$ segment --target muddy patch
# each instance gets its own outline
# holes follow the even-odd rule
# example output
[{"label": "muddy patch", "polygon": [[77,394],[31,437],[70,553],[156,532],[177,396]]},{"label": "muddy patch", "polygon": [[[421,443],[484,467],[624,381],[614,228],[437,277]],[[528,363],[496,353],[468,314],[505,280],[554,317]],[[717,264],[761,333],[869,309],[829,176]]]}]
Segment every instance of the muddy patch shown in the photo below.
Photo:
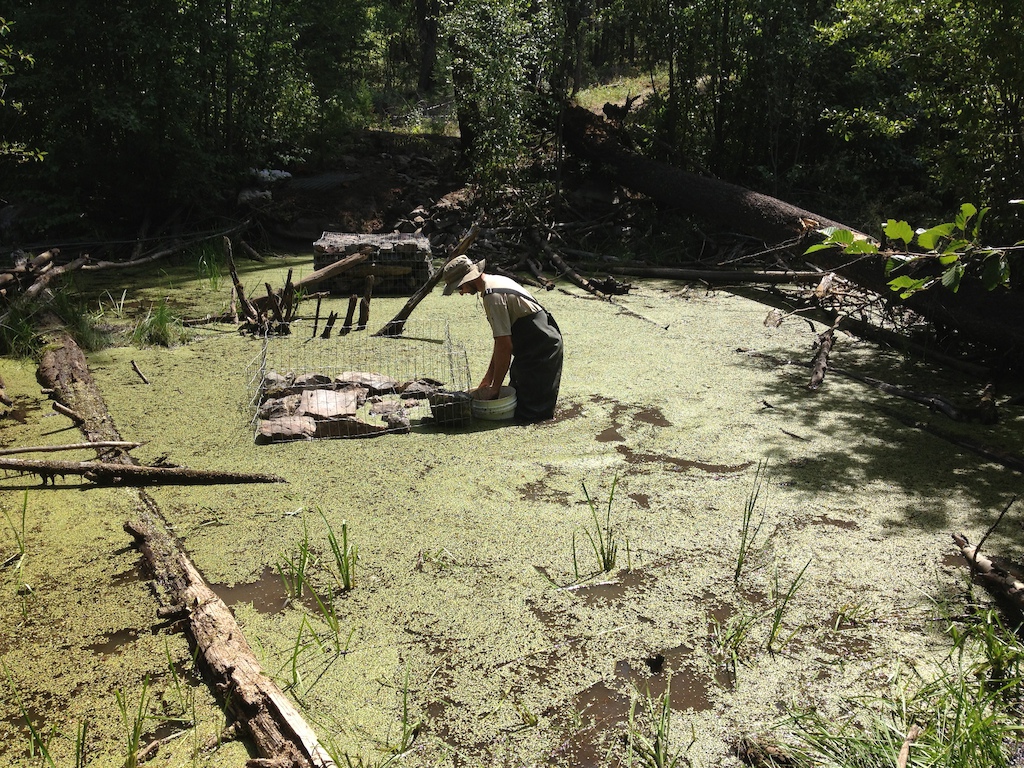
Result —
[{"label": "muddy patch", "polygon": [[288,595],[280,575],[272,567],[267,567],[255,582],[232,585],[216,584],[210,586],[228,607],[249,602],[258,613],[271,614],[282,612],[288,603]]},{"label": "muddy patch", "polygon": [[628,465],[638,467],[653,465],[659,465],[681,471],[695,469],[711,475],[722,475],[740,472],[753,466],[753,462],[746,462],[735,465],[725,465],[713,464],[680,458],[664,454],[645,453],[636,451],[627,446],[621,445],[615,449],[624,456]]}]

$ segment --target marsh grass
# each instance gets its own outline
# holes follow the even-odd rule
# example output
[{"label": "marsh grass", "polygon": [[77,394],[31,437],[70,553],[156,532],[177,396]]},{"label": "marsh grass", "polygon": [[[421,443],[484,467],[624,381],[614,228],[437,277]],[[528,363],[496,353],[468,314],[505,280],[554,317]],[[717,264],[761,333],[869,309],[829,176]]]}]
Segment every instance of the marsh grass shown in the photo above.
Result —
[{"label": "marsh grass", "polygon": [[82,719],[76,727],[74,749],[74,768],[84,768],[88,763],[88,750],[87,746],[88,728],[88,719]]},{"label": "marsh grass", "polygon": [[766,505],[762,505],[760,517],[754,523],[763,484],[767,470],[767,461],[760,461],[754,475],[753,487],[745,503],[740,534],[740,541],[734,573],[734,584],[738,584],[743,569],[755,545],[763,524],[766,509]]},{"label": "marsh grass", "polygon": [[751,631],[760,616],[754,613],[732,615],[723,622],[712,616],[712,649],[720,665],[730,673],[733,678],[737,678],[737,668],[743,659],[744,647],[748,640]]},{"label": "marsh grass", "polygon": [[127,289],[123,289],[120,297],[115,297],[109,290],[104,292],[105,300],[102,296],[98,301],[98,306],[96,316],[97,319],[103,319],[109,312],[115,319],[122,320],[125,316],[125,308],[127,297]]},{"label": "marsh grass", "polygon": [[1024,648],[1016,630],[1008,628],[996,612],[988,609],[969,616],[961,626],[945,615],[954,645],[933,679],[925,680],[916,673],[896,681],[892,695],[851,701],[847,718],[838,721],[814,711],[797,711],[775,727],[790,733],[782,739],[789,744],[798,766],[877,766],[894,764],[894,756],[907,749],[907,766],[942,766],[946,768],[1002,768],[1016,764],[1008,754],[1024,737],[1020,714],[1024,702],[1021,676]]},{"label": "marsh grass", "polygon": [[344,591],[348,591],[354,588],[355,582],[356,565],[358,560],[358,548],[353,544],[349,544],[348,527],[347,521],[343,520],[341,524],[341,540],[339,541],[334,531],[323,512],[319,511],[328,531],[328,541],[337,571],[334,575],[339,587]]},{"label": "marsh grass", "polygon": [[174,313],[166,298],[162,298],[156,304],[150,306],[145,317],[136,324],[129,337],[132,343],[141,346],[151,345],[155,346],[172,347],[178,344],[186,343],[190,338],[190,334],[181,321]]},{"label": "marsh grass", "polygon": [[132,706],[127,694],[121,688],[115,692],[116,701],[126,733],[125,747],[126,751],[124,764],[125,768],[135,768],[139,765],[138,756],[146,722],[149,718],[150,682],[148,674],[144,679],[138,701],[137,706]]},{"label": "marsh grass", "polygon": [[771,616],[772,620],[766,643],[766,648],[769,653],[774,653],[786,646],[800,629],[800,626],[783,639],[776,649],[776,642],[782,627],[783,618],[787,608],[801,585],[805,574],[811,563],[810,558],[783,593],[779,579],[779,573],[777,563],[774,573],[772,591],[772,597],[774,605]]},{"label": "marsh grass", "polygon": [[410,673],[408,667],[406,667],[401,693],[401,716],[399,737],[392,749],[395,756],[401,756],[409,752],[418,736],[423,723],[420,719],[413,717],[411,706],[411,697],[409,684],[410,680]]},{"label": "marsh grass", "polygon": [[647,727],[641,727],[636,711],[638,697],[634,696],[631,700],[626,737],[627,748],[626,763],[631,768],[635,764],[645,768],[675,768],[680,765],[689,765],[689,761],[681,752],[673,752],[671,742],[671,678],[668,679],[664,694],[654,699],[646,696],[644,718]]},{"label": "marsh grass", "polygon": [[12,566],[17,578],[22,572],[27,549],[26,536],[26,527],[28,492],[25,490],[20,511],[20,520],[13,518],[8,510],[4,508],[4,515],[7,523],[14,536],[16,553],[3,562],[4,567]]},{"label": "marsh grass", "polygon": [[294,555],[281,555],[276,566],[277,571],[282,581],[288,598],[300,599],[307,580],[307,569],[310,564],[312,556],[309,533],[305,517],[302,518],[302,538],[299,543],[297,551]]},{"label": "marsh grass", "polygon": [[198,247],[197,271],[200,278],[206,281],[212,291],[216,292],[219,288],[222,275],[222,256],[219,250],[210,244],[203,244]]},{"label": "marsh grass", "polygon": [[[596,573],[610,573],[615,569],[619,544],[611,522],[611,513],[618,475],[613,480],[604,514],[603,524],[599,513],[598,506],[589,493],[585,483],[582,484],[583,492],[591,513],[593,528],[585,528],[584,532],[590,544],[597,566]],[[577,581],[581,580],[577,547],[576,535],[574,531],[572,538],[572,552],[574,572]]]}]

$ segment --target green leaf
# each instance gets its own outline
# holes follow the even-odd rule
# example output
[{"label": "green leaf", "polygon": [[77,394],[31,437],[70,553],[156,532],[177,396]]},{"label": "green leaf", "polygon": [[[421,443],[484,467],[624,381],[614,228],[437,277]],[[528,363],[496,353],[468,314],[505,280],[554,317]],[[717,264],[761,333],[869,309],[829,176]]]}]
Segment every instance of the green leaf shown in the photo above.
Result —
[{"label": "green leaf", "polygon": [[955,253],[949,253],[943,255],[939,257],[939,263],[943,266],[947,266],[959,260],[959,254]]},{"label": "green leaf", "polygon": [[883,230],[888,239],[902,242],[905,246],[913,240],[914,232],[908,222],[889,219],[883,226]]},{"label": "green leaf", "polygon": [[972,203],[965,203],[961,205],[960,210],[956,216],[954,221],[956,228],[961,231],[965,231],[969,220],[977,213],[977,209]]},{"label": "green leaf", "polygon": [[958,290],[961,278],[964,272],[964,267],[961,261],[957,261],[944,272],[941,279],[942,285],[956,293]]},{"label": "green leaf", "polygon": [[985,259],[982,277],[982,282],[985,288],[990,291],[1001,286],[1008,286],[1010,273],[1009,264],[1004,254],[1000,253],[994,253]]},{"label": "green leaf", "polygon": [[952,240],[943,247],[941,253],[944,255],[961,254],[967,250],[972,245],[969,241],[961,239]]},{"label": "green leaf", "polygon": [[943,237],[948,237],[954,230],[954,225],[951,223],[944,223],[926,230],[918,230],[917,235],[917,241],[919,245],[927,250],[934,250],[938,241]]},{"label": "green leaf", "polygon": [[846,246],[845,253],[850,254],[874,254],[878,253],[878,246],[874,243],[865,239],[859,239]]},{"label": "green leaf", "polygon": [[891,280],[888,284],[893,291],[899,291],[901,298],[907,298],[915,292],[924,288],[927,283],[927,279],[915,279],[904,275]]}]

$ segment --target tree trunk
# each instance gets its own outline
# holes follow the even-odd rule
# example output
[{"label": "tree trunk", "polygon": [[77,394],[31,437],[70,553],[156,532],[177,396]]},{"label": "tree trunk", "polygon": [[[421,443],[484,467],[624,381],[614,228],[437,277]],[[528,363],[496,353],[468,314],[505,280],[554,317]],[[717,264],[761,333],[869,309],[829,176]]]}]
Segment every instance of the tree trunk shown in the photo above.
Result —
[{"label": "tree trunk", "polygon": [[[565,143],[575,154],[606,169],[619,183],[663,203],[773,243],[790,241],[797,252],[818,237],[815,231],[824,227],[847,229],[870,240],[868,235],[827,217],[727,182],[693,174],[623,149],[607,123],[584,108],[570,107],[563,118]],[[979,280],[965,276],[956,294],[941,288],[919,291],[901,303],[931,321],[938,329],[957,332],[963,340],[997,352],[1006,367],[1024,367],[1024,292],[985,289]],[[806,256],[806,260],[901,304],[899,296],[888,288],[885,270],[886,255],[849,256],[836,249],[823,249]]]}]

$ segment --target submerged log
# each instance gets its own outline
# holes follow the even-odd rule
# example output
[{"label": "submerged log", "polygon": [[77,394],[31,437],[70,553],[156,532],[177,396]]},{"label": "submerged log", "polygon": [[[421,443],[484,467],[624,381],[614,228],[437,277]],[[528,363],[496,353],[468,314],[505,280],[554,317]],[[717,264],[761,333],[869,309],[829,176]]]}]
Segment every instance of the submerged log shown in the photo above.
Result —
[{"label": "submerged log", "polygon": [[186,609],[189,632],[201,654],[203,663],[222,694],[228,711],[251,737],[260,757],[283,765],[307,768],[329,768],[335,765],[328,753],[320,746],[317,736],[277,685],[266,675],[228,607],[207,584],[194,566],[178,549],[172,538],[146,514],[125,525],[125,530],[132,535],[143,552],[170,604]]}]

